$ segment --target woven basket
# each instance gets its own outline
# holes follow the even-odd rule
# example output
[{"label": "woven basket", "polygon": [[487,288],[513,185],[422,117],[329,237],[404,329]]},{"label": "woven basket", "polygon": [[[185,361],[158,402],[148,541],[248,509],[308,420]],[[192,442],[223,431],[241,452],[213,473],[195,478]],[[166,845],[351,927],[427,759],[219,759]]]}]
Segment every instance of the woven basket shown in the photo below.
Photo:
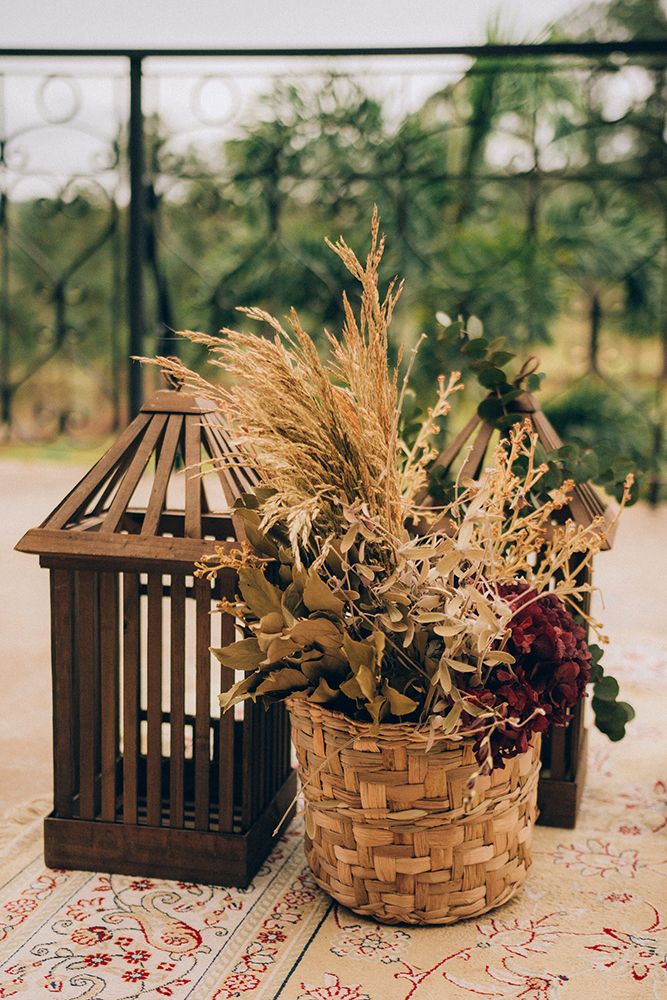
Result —
[{"label": "woven basket", "polygon": [[440,736],[426,753],[424,736],[408,723],[380,725],[379,736],[370,735],[370,724],[354,722],[342,714],[293,698],[287,702],[306,805],[306,853],[315,881],[337,901],[356,912],[386,923],[445,924],[479,915],[502,904],[520,891],[531,862],[532,829],[535,821],[540,754],[540,734],[534,738],[528,751],[507,762],[504,768],[476,780],[472,808],[466,812],[463,803],[468,780],[477,769],[470,739],[456,740]]}]

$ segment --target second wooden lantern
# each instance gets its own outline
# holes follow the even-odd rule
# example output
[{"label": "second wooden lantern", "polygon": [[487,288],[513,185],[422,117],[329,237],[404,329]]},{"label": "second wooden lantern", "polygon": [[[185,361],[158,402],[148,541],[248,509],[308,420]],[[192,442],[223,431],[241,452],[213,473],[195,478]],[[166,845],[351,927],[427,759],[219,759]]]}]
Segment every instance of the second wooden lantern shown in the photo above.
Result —
[{"label": "second wooden lantern", "polygon": [[[570,723],[565,727],[551,727],[542,739],[542,767],[538,789],[539,822],[545,825],[574,828],[585,782],[587,754],[587,732],[584,725],[585,702],[581,701],[573,709]],[[458,457],[464,455],[459,472],[461,477],[479,478],[494,432],[492,424],[475,415],[434,462],[447,470],[456,464]],[[559,512],[562,520],[573,519],[577,525],[589,526],[597,516],[602,516],[608,527],[613,517],[612,508],[604,502],[589,483],[575,485],[567,505]],[[532,393],[525,393],[512,403],[511,407],[527,419],[547,452],[562,446],[562,442]],[[593,570],[587,567],[582,572],[581,581],[591,583]],[[588,612],[590,608],[590,594],[584,594],[583,609]],[[612,535],[608,535],[602,548],[611,548]]]}]

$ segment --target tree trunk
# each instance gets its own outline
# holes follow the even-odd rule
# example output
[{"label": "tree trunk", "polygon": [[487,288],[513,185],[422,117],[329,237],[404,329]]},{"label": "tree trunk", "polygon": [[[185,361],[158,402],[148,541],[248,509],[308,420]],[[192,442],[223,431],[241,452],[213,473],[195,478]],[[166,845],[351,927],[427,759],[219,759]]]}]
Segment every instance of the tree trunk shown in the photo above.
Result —
[{"label": "tree trunk", "polygon": [[457,207],[455,225],[460,226],[472,212],[475,203],[476,187],[476,167],[483,157],[486,140],[491,131],[494,118],[495,93],[497,80],[497,72],[490,71],[472,79],[470,99],[473,109],[467,124],[467,148],[460,176],[462,181],[460,199]]},{"label": "tree trunk", "polygon": [[590,318],[589,364],[589,371],[594,374],[599,374],[598,356],[599,350],[599,337],[602,313],[599,294],[596,290],[591,297]]},{"label": "tree trunk", "polygon": [[665,240],[662,249],[662,294],[659,312],[659,335],[661,346],[661,357],[662,361],[658,377],[662,383],[667,383],[667,206],[663,206],[664,210]]},{"label": "tree trunk", "polygon": [[0,424],[4,425],[5,434],[8,435],[11,428],[12,416],[12,404],[13,392],[11,384],[11,320],[9,304],[9,237],[8,200],[6,194],[3,190],[0,194],[0,240],[1,244],[0,257]]},{"label": "tree trunk", "polygon": [[[661,459],[663,447],[663,429],[659,417],[658,417],[653,428],[652,439],[651,466],[649,475],[648,492],[648,499],[649,503],[652,507],[656,507],[660,501],[661,487]],[[661,411],[658,406],[658,413]]]}]

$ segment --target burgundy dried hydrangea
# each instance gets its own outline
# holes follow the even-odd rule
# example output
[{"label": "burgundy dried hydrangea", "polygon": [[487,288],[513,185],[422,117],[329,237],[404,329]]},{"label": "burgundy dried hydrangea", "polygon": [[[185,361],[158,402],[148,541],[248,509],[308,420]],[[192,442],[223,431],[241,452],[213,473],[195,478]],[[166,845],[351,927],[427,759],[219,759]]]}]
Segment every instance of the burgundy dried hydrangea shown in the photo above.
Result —
[{"label": "burgundy dried hydrangea", "polygon": [[[489,678],[479,701],[493,706],[507,719],[515,719],[524,725],[514,725],[503,720],[491,736],[491,749],[495,766],[503,766],[502,761],[526,751],[533,732],[544,732],[550,724],[564,726],[568,720],[568,710],[583,697],[589,680],[591,655],[586,642],[586,632],[574,619],[555,594],[546,592],[535,599],[535,592],[528,589],[526,584],[500,587],[499,594],[517,609],[509,624],[511,635],[505,648],[517,661],[510,666],[500,665]],[[534,713],[539,707],[544,713]]]}]

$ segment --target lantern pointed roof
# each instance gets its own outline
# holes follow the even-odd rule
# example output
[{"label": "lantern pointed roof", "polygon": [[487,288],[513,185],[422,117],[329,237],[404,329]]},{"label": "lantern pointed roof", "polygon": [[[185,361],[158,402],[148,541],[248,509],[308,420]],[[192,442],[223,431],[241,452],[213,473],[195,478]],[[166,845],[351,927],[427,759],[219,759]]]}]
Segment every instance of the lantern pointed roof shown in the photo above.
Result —
[{"label": "lantern pointed roof", "polygon": [[205,554],[214,553],[217,545],[246,540],[242,520],[229,511],[236,500],[259,484],[256,473],[244,465],[244,458],[235,446],[223,416],[211,401],[171,389],[158,391],[148,399],[137,416],[105,454],[37,528],[30,529],[15,547],[20,551],[36,553],[48,559],[85,559],[124,567],[138,563],[168,572],[176,563],[190,567]]},{"label": "lantern pointed roof", "polygon": [[[458,473],[461,477],[478,478],[495,429],[492,424],[475,414],[461,431],[437,457],[433,465],[449,470],[468,444],[468,449]],[[572,519],[578,526],[589,527],[598,516],[604,519],[605,528],[610,528],[615,517],[617,507],[614,502],[605,501],[588,481],[574,485],[567,504],[558,513],[560,520]],[[541,408],[535,396],[526,391],[510,405],[513,410],[523,415],[530,423],[544,449],[548,452],[561,447],[563,442]],[[614,527],[606,536],[601,548],[610,549],[613,541]],[[424,506],[434,506],[435,502],[426,494],[423,500]]]}]

